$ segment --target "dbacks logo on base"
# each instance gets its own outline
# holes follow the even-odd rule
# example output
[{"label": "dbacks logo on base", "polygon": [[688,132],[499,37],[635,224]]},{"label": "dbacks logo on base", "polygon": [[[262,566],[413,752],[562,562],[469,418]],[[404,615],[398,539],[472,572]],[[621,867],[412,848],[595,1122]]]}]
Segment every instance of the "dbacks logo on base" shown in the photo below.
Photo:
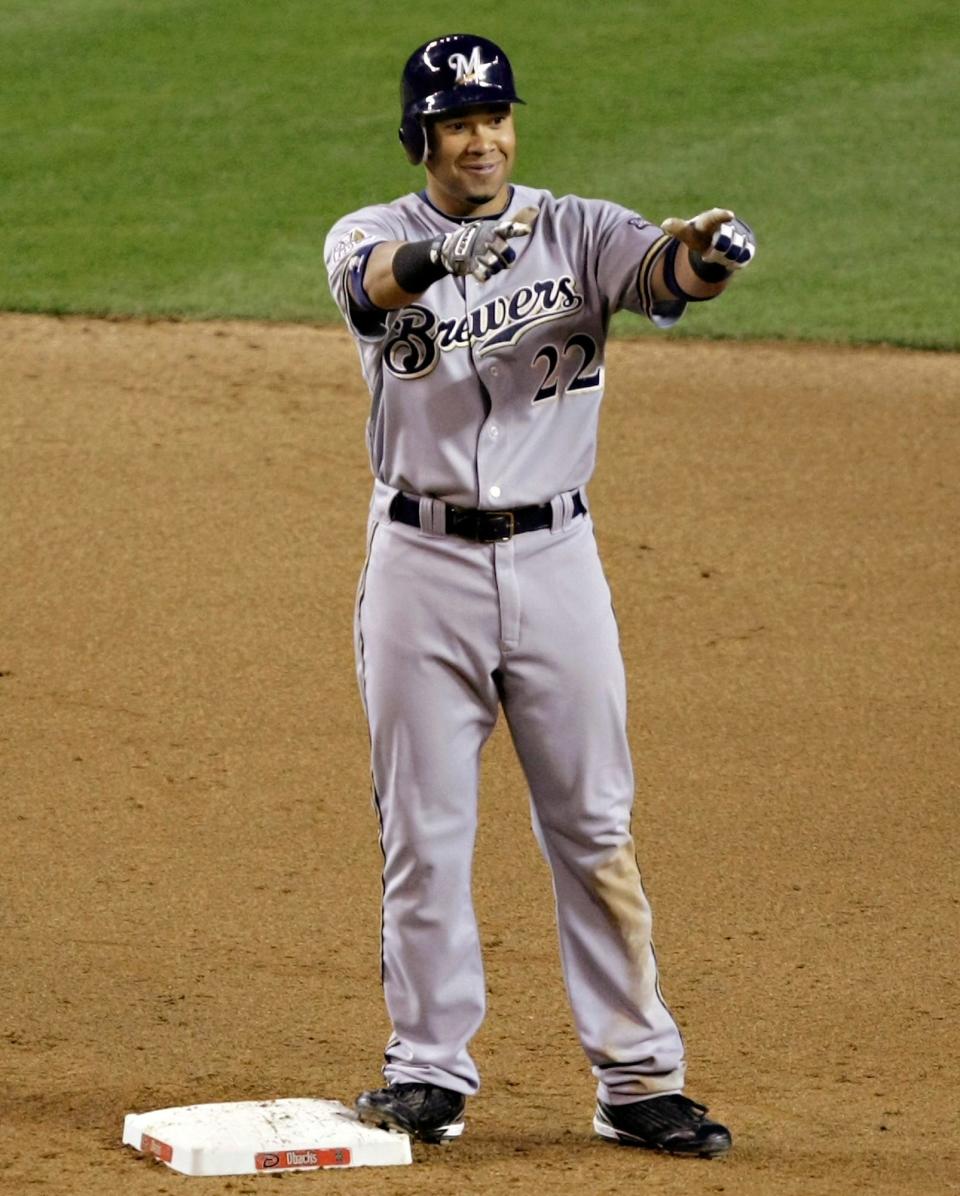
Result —
[{"label": "dbacks logo on base", "polygon": [[308,1148],[260,1153],[255,1156],[255,1166],[257,1171],[269,1171],[298,1168],[348,1167],[351,1163],[351,1152],[349,1148]]}]

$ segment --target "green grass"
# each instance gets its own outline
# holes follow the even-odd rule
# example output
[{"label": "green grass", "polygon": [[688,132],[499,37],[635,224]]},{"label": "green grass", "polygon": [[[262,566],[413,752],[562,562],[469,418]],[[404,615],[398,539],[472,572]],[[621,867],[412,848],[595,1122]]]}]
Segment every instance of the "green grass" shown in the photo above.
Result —
[{"label": "green grass", "polygon": [[[335,320],[321,259],[324,231],[342,213],[421,185],[396,143],[398,72],[409,49],[461,21],[507,46],[528,108],[521,109],[518,181],[618,200],[657,220],[723,203],[754,223],[760,244],[757,262],[722,302],[698,307],[674,335],[880,341],[956,350],[960,341],[960,303],[949,263],[960,170],[952,125],[959,34],[954,0],[765,0],[730,0],[722,7],[696,0],[667,6],[641,0],[608,0],[592,5],[534,0],[505,12],[461,19],[436,0],[408,7],[353,0],[0,0],[0,309]],[[644,331],[640,321],[618,317],[617,330]]]}]

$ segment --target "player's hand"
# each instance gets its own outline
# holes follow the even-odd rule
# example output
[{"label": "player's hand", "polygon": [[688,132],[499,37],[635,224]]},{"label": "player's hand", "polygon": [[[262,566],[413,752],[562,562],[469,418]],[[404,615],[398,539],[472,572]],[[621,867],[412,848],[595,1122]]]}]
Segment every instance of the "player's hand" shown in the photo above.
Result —
[{"label": "player's hand", "polygon": [[515,260],[516,252],[508,243],[509,239],[530,235],[539,213],[537,207],[526,207],[510,218],[497,221],[490,219],[471,222],[440,239],[436,250],[438,259],[449,273],[460,276],[472,275],[481,282],[509,266]]},{"label": "player's hand", "polygon": [[752,261],[756,253],[756,241],[751,227],[728,209],[713,208],[688,220],[683,220],[671,217],[663,221],[661,226],[666,233],[679,239],[691,249],[698,253],[702,261],[717,263],[728,270],[741,269]]}]

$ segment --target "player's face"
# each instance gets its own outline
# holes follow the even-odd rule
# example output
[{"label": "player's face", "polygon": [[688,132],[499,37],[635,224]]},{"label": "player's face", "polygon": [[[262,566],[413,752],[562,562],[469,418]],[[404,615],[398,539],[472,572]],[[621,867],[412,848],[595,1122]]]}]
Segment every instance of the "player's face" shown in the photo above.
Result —
[{"label": "player's face", "polygon": [[495,107],[470,109],[436,121],[429,132],[429,151],[426,163],[428,196],[440,209],[456,216],[481,216],[498,213],[507,202],[507,189],[516,153],[516,138],[510,106],[500,105]]}]

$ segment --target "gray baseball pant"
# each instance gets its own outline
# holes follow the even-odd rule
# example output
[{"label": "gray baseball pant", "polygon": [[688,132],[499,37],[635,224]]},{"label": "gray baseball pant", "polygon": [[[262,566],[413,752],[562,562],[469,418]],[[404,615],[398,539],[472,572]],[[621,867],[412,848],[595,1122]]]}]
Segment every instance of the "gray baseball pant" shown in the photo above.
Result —
[{"label": "gray baseball pant", "polygon": [[[429,1082],[470,1095],[479,1089],[479,1074],[467,1047],[485,1016],[485,984],[471,886],[480,756],[502,707],[529,786],[534,830],[552,872],[564,977],[578,1034],[597,1078],[599,1099],[615,1104],[683,1089],[684,1051],[679,1031],[661,996],[651,940],[651,912],[643,891],[630,830],[634,780],[627,740],[625,680],[618,631],[589,516],[572,519],[570,503],[555,499],[554,528],[517,535],[508,541],[486,545],[390,522],[386,512],[391,491],[378,483],[371,515],[367,559],[359,587],[355,628],[358,677],[371,733],[373,778],[384,855],[382,943],[384,993],[393,1028],[383,1069],[388,1082]],[[430,526],[430,500],[422,500],[421,524]]]}]

